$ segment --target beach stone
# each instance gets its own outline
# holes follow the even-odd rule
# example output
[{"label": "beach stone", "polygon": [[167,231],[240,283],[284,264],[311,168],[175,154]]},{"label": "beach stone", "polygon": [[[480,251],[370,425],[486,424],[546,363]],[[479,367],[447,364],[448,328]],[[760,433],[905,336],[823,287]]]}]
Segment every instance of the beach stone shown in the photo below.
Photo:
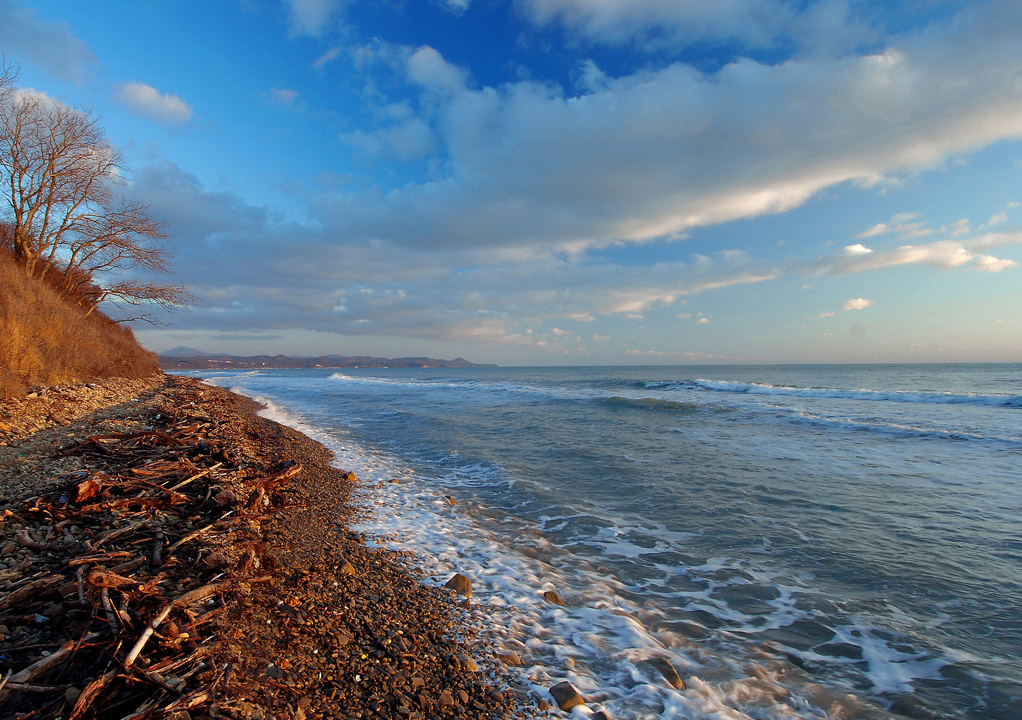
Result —
[{"label": "beach stone", "polygon": [[654,658],[650,660],[651,665],[657,669],[668,683],[677,690],[684,690],[686,685],[671,662],[665,658]]},{"label": "beach stone", "polygon": [[446,707],[453,706],[455,702],[451,693],[447,690],[443,690],[440,694],[439,699],[439,705],[442,707]]},{"label": "beach stone", "polygon": [[0,549],[0,556],[8,556],[16,553],[18,549],[18,545],[12,541],[7,541]]},{"label": "beach stone", "polygon": [[457,500],[453,497],[449,495],[445,495],[444,498],[445,500],[448,504],[453,506],[457,504]]},{"label": "beach stone", "polygon": [[354,566],[348,561],[344,557],[340,556],[339,559],[338,572],[342,574],[349,575],[354,575],[356,572]]},{"label": "beach stone", "polygon": [[548,590],[543,593],[542,596],[546,601],[559,606],[565,606],[565,603],[559,594],[554,590]]},{"label": "beach stone", "polygon": [[613,717],[605,710],[600,710],[593,713],[589,716],[589,720],[613,720]]},{"label": "beach stone", "polygon": [[470,598],[472,594],[472,584],[469,578],[457,572],[443,587],[450,589],[467,598]]},{"label": "beach stone", "polygon": [[64,696],[65,702],[69,705],[73,706],[81,694],[81,689],[72,686],[65,689]]},{"label": "beach stone", "polygon": [[564,681],[553,685],[549,690],[550,694],[562,710],[567,711],[574,707],[585,704],[585,701],[579,693],[570,682]]},{"label": "beach stone", "polygon": [[496,657],[505,665],[511,667],[519,667],[523,665],[523,663],[519,655],[513,651],[500,651],[496,653]]},{"label": "beach stone", "polygon": [[457,657],[460,663],[462,669],[468,672],[478,672],[478,666],[472,657],[464,653],[459,653]]},{"label": "beach stone", "polygon": [[353,472],[348,471],[341,473],[341,479],[347,482],[354,483],[358,482],[357,478]]}]

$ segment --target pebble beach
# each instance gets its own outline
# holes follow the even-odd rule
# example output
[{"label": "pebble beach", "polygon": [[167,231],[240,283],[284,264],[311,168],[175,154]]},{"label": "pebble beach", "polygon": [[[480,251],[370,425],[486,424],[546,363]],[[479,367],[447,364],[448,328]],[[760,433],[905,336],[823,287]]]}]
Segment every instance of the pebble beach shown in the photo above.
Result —
[{"label": "pebble beach", "polygon": [[[350,499],[358,478],[333,466],[331,453],[301,433],[258,416],[259,404],[191,378],[159,376],[142,381],[115,380],[82,386],[49,388],[0,404],[0,508],[3,514],[0,568],[0,718],[68,717],[391,718],[533,717],[549,703],[510,683],[503,669],[520,661],[514,652],[481,644],[465,611],[471,604],[471,578],[457,577],[447,589],[421,584],[409,556],[371,545],[349,526],[361,511]],[[555,693],[568,706],[579,701],[564,686]]]}]

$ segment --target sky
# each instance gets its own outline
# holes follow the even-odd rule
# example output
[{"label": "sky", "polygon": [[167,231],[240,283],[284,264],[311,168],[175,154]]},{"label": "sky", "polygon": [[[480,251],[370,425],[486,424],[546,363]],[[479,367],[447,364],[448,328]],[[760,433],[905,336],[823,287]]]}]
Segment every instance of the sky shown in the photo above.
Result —
[{"label": "sky", "polygon": [[1008,1],[696,0],[245,0],[109,3],[0,1],[0,51],[20,68],[19,85],[93,112],[130,162],[121,190],[167,223],[173,282],[188,287],[196,302],[135,331],[146,347],[159,351],[182,345],[209,352],[456,357],[504,365],[595,365],[802,362],[1020,362],[1022,346],[1022,2]]}]

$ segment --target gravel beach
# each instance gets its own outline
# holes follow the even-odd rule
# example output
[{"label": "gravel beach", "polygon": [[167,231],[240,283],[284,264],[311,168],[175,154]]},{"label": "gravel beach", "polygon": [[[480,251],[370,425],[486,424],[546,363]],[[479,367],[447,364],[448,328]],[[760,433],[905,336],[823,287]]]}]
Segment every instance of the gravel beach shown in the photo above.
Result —
[{"label": "gravel beach", "polygon": [[0,625],[0,718],[226,717],[235,718],[528,718],[547,710],[523,689],[509,685],[496,649],[478,644],[461,608],[471,590],[436,589],[419,583],[409,557],[371,546],[348,526],[361,510],[350,501],[357,477],[332,466],[328,450],[300,433],[256,415],[257,403],[190,378],[160,375],[143,381],[113,380],[99,384],[44,389],[27,398],[0,402]]}]

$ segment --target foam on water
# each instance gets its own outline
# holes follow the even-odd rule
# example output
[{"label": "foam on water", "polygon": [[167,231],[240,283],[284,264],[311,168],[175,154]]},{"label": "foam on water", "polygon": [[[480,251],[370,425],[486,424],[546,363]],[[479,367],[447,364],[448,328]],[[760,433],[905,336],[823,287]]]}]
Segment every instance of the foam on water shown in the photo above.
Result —
[{"label": "foam on water", "polygon": [[[381,545],[414,553],[428,583],[440,585],[456,570],[473,578],[475,612],[491,645],[515,649],[529,665],[515,673],[538,692],[565,678],[617,717],[889,718],[876,707],[909,698],[918,716],[984,719],[987,704],[1014,719],[1019,689],[1015,650],[1018,553],[1018,449],[1022,442],[1022,417],[1003,403],[908,399],[894,390],[838,391],[862,396],[835,397],[825,388],[858,387],[855,375],[829,370],[789,378],[787,371],[758,370],[778,392],[740,391],[734,369],[721,374],[726,390],[707,389],[690,380],[650,383],[634,372],[536,371],[441,373],[223,372],[209,379],[264,398],[266,414],[317,439],[335,451],[338,465],[359,475],[370,514],[362,527]],[[967,398],[1019,397],[1019,383],[973,382],[946,374],[931,382],[908,382],[907,387],[946,387],[950,392],[916,395]],[[685,692],[668,687],[649,659],[667,657],[687,680]],[[866,376],[860,386],[896,388],[909,373]],[[554,588],[568,601],[562,609],[541,598]],[[1017,394],[973,393],[1004,387]]]},{"label": "foam on water", "polygon": [[[299,412],[284,407],[268,398],[252,395],[267,408],[259,413],[318,439],[335,453],[337,466],[353,471],[360,479],[357,499],[370,511],[356,528],[372,536],[374,544],[413,554],[425,583],[440,587],[456,571],[473,579],[473,617],[489,647],[516,650],[526,665],[509,670],[519,682],[552,703],[547,689],[563,679],[572,682],[588,700],[588,708],[573,711],[577,717],[604,707],[617,718],[660,718],[789,720],[822,717],[835,710],[852,709],[856,718],[887,717],[878,708],[819,686],[777,654],[762,649],[756,658],[736,638],[745,625],[760,632],[765,626],[753,616],[733,609],[716,597],[719,587],[746,583],[737,576],[708,583],[703,590],[683,594],[691,609],[702,609],[737,626],[736,632],[717,634],[688,622],[704,640],[697,643],[690,634],[668,629],[649,630],[649,623],[663,624],[663,612],[638,605],[626,598],[628,587],[605,569],[595,568],[550,543],[542,530],[508,516],[504,521],[518,530],[511,546],[505,528],[488,528],[488,509],[463,502],[453,507],[442,493],[458,491],[457,480],[449,489],[437,485],[437,479],[420,477],[397,457],[368,451],[348,441],[340,431],[315,426]],[[667,543],[648,548],[623,537],[621,529],[605,528],[589,541],[600,544],[609,557],[636,558],[665,551]],[[769,624],[780,628],[802,615],[791,599],[804,588],[790,588],[774,601],[777,611]],[[651,660],[669,659],[686,681],[683,692],[668,686]],[[684,571],[702,577],[732,570],[731,560],[718,558]],[[556,590],[567,602],[564,607],[546,601],[543,592]],[[540,525],[572,521],[571,517],[545,517]],[[678,543],[692,536],[679,532],[667,540]],[[496,678],[494,666],[483,659],[483,669]],[[912,673],[916,669],[904,663],[898,667]]]}]

